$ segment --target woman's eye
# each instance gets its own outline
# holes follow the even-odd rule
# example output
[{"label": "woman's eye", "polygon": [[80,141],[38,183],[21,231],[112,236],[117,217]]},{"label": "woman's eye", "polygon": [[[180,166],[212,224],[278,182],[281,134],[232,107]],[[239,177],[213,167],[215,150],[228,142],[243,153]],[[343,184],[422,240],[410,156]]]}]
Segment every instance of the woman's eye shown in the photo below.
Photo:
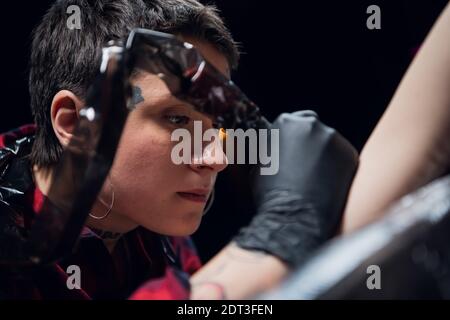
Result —
[{"label": "woman's eye", "polygon": [[175,125],[186,125],[190,122],[190,118],[186,116],[182,115],[169,115],[165,118],[170,122]]}]

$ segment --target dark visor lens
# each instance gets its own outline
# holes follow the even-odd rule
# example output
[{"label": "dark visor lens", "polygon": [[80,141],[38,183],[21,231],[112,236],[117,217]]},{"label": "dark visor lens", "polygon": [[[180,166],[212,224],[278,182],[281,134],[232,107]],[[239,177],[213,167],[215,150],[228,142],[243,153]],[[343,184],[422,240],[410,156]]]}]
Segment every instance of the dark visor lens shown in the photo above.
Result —
[{"label": "dark visor lens", "polygon": [[140,69],[155,74],[164,74],[162,78],[173,95],[181,100],[185,101],[194,106],[197,111],[204,113],[214,118],[218,125],[225,128],[247,128],[265,126],[261,119],[258,107],[246,97],[244,93],[231,81],[202,57],[200,53],[190,44],[182,41],[173,36],[143,29],[137,29],[132,32],[126,46],[129,53],[129,65],[132,70]]}]

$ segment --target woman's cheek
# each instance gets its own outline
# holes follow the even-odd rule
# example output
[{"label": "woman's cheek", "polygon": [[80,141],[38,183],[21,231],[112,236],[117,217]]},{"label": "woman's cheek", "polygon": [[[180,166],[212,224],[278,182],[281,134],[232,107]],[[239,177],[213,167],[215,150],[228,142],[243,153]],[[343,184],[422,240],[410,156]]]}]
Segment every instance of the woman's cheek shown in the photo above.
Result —
[{"label": "woman's cheek", "polygon": [[119,182],[136,196],[148,193],[156,187],[161,185],[162,183],[166,184],[171,178],[173,167],[170,156],[171,150],[171,142],[155,136],[155,132],[151,135],[141,131],[141,134],[126,137],[122,141],[117,153],[112,173]]}]

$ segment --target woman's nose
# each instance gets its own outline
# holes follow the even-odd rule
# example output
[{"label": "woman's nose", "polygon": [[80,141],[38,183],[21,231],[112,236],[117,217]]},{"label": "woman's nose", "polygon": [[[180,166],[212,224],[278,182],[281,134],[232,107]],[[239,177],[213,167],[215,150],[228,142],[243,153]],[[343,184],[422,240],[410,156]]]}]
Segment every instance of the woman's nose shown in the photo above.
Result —
[{"label": "woman's nose", "polygon": [[193,158],[191,162],[191,167],[195,170],[199,170],[207,168],[216,172],[219,172],[225,169],[228,165],[228,160],[226,155],[223,149],[222,135],[219,133],[215,139],[211,142],[204,143],[202,154],[200,155],[193,154]]}]

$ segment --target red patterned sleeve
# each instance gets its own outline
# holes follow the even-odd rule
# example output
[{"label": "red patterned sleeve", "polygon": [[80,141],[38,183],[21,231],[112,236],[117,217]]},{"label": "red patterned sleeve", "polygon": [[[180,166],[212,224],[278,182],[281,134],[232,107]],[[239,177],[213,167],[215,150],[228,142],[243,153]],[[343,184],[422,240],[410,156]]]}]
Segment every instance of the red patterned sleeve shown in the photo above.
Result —
[{"label": "red patterned sleeve", "polygon": [[164,276],[158,279],[153,279],[147,282],[139,288],[130,296],[129,300],[185,300],[189,299],[190,294],[189,277],[194,273],[201,268],[201,262],[194,245],[192,241],[189,237],[173,237],[171,240],[174,249],[180,259],[182,267],[182,271],[172,266],[167,266]]}]

